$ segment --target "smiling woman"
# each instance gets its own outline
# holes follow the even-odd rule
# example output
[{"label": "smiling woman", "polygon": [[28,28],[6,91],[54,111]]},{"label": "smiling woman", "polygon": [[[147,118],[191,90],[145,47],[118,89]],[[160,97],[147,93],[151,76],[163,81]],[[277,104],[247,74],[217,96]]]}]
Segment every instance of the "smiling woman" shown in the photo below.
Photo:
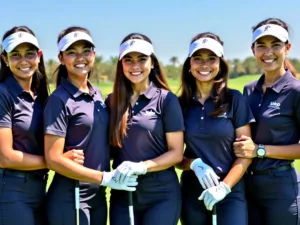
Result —
[{"label": "smiling woman", "polygon": [[[28,27],[23,26],[19,27],[15,27],[5,33],[2,41],[3,51],[1,54],[0,85],[0,194],[0,225],[37,224],[45,224],[41,221],[42,215],[39,209],[43,209],[42,204],[44,197],[47,178],[47,166],[44,159],[43,147],[42,126],[43,105],[48,97],[48,89],[42,53],[39,47],[38,42],[33,32]],[[19,216],[15,216],[17,210]]]}]

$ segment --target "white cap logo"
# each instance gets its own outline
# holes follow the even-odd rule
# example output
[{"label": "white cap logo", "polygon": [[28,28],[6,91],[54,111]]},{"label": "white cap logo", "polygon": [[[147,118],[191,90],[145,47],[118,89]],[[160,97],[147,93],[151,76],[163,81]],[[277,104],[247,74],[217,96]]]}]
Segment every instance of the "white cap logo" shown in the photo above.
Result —
[{"label": "white cap logo", "polygon": [[135,42],[136,41],[131,41],[130,44],[131,47]]},{"label": "white cap logo", "polygon": [[266,24],[268,25],[263,25],[255,30],[252,35],[252,44],[257,40],[262,37],[269,35],[275,37],[280,40],[280,41],[285,42],[289,41],[289,36],[288,31],[284,28],[278,25],[272,24]]},{"label": "white cap logo", "polygon": [[131,40],[128,40],[121,44],[120,48],[119,49],[119,60],[120,60],[127,54],[131,52],[139,52],[143,54],[148,56],[154,53],[153,47],[152,44],[144,40],[139,39]]},{"label": "white cap logo", "polygon": [[191,57],[197,50],[202,49],[206,49],[210,50],[219,57],[224,56],[224,52],[223,47],[219,42],[211,38],[201,38],[199,39],[198,39],[192,43],[191,44],[189,48],[189,57]]}]

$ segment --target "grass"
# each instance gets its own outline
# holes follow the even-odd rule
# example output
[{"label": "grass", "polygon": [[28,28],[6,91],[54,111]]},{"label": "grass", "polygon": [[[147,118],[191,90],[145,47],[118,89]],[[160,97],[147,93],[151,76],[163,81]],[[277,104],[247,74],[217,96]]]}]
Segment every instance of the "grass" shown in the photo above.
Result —
[{"label": "grass", "polygon": [[[229,80],[229,87],[235,89],[236,89],[242,92],[243,90],[244,85],[254,80],[258,79],[259,75],[246,75],[241,77]],[[100,89],[104,97],[105,97],[110,93],[112,92],[112,85],[114,85],[110,82],[106,82],[108,83],[100,83],[98,86]],[[177,93],[180,84],[179,80],[168,80],[168,83],[171,89],[174,93]],[[294,164],[297,170],[300,171],[300,160],[296,160]],[[52,180],[53,176],[53,172],[51,171],[49,175],[49,178],[47,188],[48,188]],[[107,200],[109,200],[109,189],[107,189]],[[182,171],[178,170],[177,171],[178,178],[180,176],[181,172]],[[178,225],[182,224],[179,221]]]}]

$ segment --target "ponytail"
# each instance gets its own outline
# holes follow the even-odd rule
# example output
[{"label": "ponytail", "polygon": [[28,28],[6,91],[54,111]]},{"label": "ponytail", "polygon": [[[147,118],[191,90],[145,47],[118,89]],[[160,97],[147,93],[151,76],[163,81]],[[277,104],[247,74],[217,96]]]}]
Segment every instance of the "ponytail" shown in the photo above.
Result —
[{"label": "ponytail", "polygon": [[67,78],[68,74],[66,67],[64,65],[60,64],[56,70],[55,69],[54,74],[57,73],[56,84],[56,86],[57,88],[60,84],[62,80],[62,78]]},{"label": "ponytail", "polygon": [[285,59],[284,64],[284,68],[289,70],[292,74],[293,76],[297,78],[297,73],[294,67],[291,62],[287,59]]}]

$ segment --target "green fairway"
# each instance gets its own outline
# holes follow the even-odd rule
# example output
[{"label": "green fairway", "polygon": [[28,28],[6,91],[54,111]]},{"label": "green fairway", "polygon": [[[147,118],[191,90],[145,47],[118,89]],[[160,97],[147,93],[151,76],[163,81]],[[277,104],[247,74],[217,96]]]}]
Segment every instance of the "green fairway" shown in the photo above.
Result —
[{"label": "green fairway", "polygon": [[[257,75],[246,75],[239,78],[229,80],[229,87],[235,89],[236,89],[242,92],[243,88],[245,84],[257,79],[258,79],[259,76]],[[102,83],[98,85],[104,97],[105,97],[110,93],[112,92],[112,86],[113,84],[109,82],[105,83]],[[179,83],[181,83],[177,80],[168,80],[168,83],[171,89],[174,93],[177,93],[179,87]],[[50,184],[52,180],[53,176],[53,172],[50,172],[47,188]],[[298,171],[299,171],[300,167],[300,161],[296,161],[294,164]],[[107,198],[109,201],[109,189],[107,189]],[[181,171],[177,170],[178,177],[179,175],[180,177]],[[180,222],[177,224],[181,224]]]}]

